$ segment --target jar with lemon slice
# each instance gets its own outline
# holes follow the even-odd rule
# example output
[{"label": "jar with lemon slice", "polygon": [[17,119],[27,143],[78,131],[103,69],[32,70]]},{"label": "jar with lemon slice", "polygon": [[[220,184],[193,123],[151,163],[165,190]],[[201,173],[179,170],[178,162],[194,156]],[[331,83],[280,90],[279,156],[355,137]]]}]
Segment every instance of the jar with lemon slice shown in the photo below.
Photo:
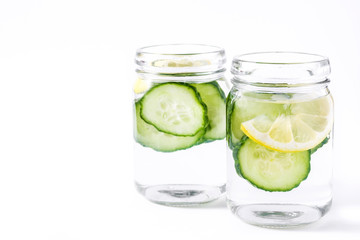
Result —
[{"label": "jar with lemon slice", "polygon": [[146,47],[139,49],[136,54],[137,78],[134,84],[134,143],[135,181],[138,191],[152,202],[168,205],[184,206],[209,202],[215,200],[225,192],[226,172],[226,165],[224,161],[226,153],[225,143],[226,131],[226,88],[224,77],[225,51],[221,48],[213,46],[194,44],[171,44]]},{"label": "jar with lemon slice", "polygon": [[263,52],[236,56],[232,63],[233,87],[228,96],[227,103],[227,125],[228,167],[227,198],[229,208],[238,216],[245,221],[251,224],[268,227],[286,227],[307,224],[318,220],[330,209],[332,197],[331,183],[332,173],[332,154],[333,100],[328,87],[329,82],[330,66],[328,59],[319,55],[290,52]]}]

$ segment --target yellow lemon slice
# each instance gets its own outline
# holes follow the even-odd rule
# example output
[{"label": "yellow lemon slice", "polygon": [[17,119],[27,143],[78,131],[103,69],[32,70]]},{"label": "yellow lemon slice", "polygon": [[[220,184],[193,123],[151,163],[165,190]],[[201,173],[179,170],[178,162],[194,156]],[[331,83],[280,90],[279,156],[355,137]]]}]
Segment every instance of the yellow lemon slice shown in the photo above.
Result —
[{"label": "yellow lemon slice", "polygon": [[[333,120],[332,99],[330,94],[313,100],[300,102],[278,103],[275,102],[271,104],[277,111],[272,114],[259,114],[255,117],[249,120],[242,122],[241,127],[241,131],[254,141],[270,149],[271,149],[283,152],[293,152],[304,151],[315,147],[327,137],[332,128]],[[279,106],[282,110],[279,111]],[[272,108],[273,107],[269,107],[268,110]]]},{"label": "yellow lemon slice", "polygon": [[138,94],[144,92],[148,89],[148,85],[145,80],[144,80],[140,78],[138,78],[135,83],[133,88],[135,93]]}]

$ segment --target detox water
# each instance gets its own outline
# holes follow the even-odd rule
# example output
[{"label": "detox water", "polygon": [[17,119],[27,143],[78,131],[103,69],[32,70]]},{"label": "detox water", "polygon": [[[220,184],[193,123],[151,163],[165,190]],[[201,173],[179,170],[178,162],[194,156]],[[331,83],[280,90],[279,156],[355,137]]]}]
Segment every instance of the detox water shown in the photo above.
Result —
[{"label": "detox water", "polygon": [[135,184],[139,192],[150,201],[160,204],[172,206],[186,206],[206,203],[215,200],[225,193],[226,171],[226,88],[224,82],[224,73],[225,53],[223,49],[212,46],[193,44],[171,44],[146,47],[138,50],[136,55],[137,71],[138,77],[134,85],[134,150]]},{"label": "detox water", "polygon": [[333,125],[333,100],[328,88],[330,68],[328,59],[318,55],[287,52],[267,52],[241,55],[234,58],[232,66],[233,80],[233,87],[227,99],[227,198],[228,206],[235,215],[246,222],[257,226],[282,228],[312,223],[318,220],[327,213],[330,208],[332,199],[332,163]]}]

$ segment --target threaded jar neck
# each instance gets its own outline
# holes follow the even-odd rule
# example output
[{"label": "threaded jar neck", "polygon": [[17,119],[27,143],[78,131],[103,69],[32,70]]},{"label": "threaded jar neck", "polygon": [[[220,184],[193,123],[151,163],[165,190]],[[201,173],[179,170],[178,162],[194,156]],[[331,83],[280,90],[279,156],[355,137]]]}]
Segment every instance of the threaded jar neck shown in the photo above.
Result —
[{"label": "threaded jar neck", "polygon": [[223,77],[225,71],[225,67],[224,65],[226,61],[224,49],[214,46],[198,44],[170,44],[166,45],[159,45],[144,47],[137,50],[135,60],[137,66],[136,71],[139,74],[148,75],[152,75],[155,77],[165,81],[181,81],[190,78],[194,78],[200,81],[203,80],[209,81],[210,80],[215,80]]},{"label": "threaded jar neck", "polygon": [[294,52],[261,52],[234,56],[232,64],[231,72],[233,76],[232,82],[234,86],[247,85],[271,88],[278,88],[315,87],[319,86],[323,87],[328,85],[329,81],[328,77],[331,70],[328,58],[319,55],[313,54]]}]

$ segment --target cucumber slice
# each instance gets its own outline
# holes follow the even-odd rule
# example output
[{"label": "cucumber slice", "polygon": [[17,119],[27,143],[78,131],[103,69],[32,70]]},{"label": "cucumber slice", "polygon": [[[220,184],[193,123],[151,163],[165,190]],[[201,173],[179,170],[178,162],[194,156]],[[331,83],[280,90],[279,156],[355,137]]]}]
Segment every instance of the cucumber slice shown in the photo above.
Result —
[{"label": "cucumber slice", "polygon": [[324,145],[327,144],[330,138],[330,136],[327,136],[324,140],[315,147],[310,150],[312,155],[313,153],[317,152],[316,151]]},{"label": "cucumber slice", "polygon": [[207,106],[207,111],[209,122],[206,132],[204,136],[204,140],[207,141],[217,140],[225,138],[226,134],[226,116],[225,111],[226,113],[225,95],[219,84],[215,80],[214,82],[197,84],[191,84],[199,93],[202,100]]},{"label": "cucumber slice", "polygon": [[236,90],[233,89],[228,95],[226,102],[226,130],[227,136],[226,134],[227,142],[227,143],[230,149],[234,150],[238,144],[240,140],[238,139],[237,139],[232,130],[231,124],[232,120],[232,115],[234,108],[235,104],[234,100],[236,96]]},{"label": "cucumber slice", "polygon": [[142,119],[153,126],[160,131],[170,134],[180,136],[194,136],[205,129],[208,125],[207,108],[201,99],[195,88],[188,84],[180,83],[163,83],[155,86],[146,93],[140,101],[141,106],[140,111]]},{"label": "cucumber slice", "polygon": [[256,143],[249,138],[247,138],[234,153],[235,157],[235,167],[240,175],[258,188],[267,191],[289,191],[298,186],[301,182],[307,178],[310,170],[310,151],[295,152],[287,153],[271,150],[261,145]]},{"label": "cucumber slice", "polygon": [[240,142],[240,141],[244,135],[243,131],[241,129],[241,125],[242,123],[255,118],[261,116],[274,120],[281,114],[283,114],[284,110],[284,104],[280,104],[275,102],[264,101],[264,99],[269,98],[274,96],[274,94],[249,94],[253,92],[247,92],[230,105],[232,110],[229,115],[230,121],[229,126],[230,124],[231,140],[231,144],[235,145]]},{"label": "cucumber slice", "polygon": [[188,137],[176,136],[159,131],[152,125],[147,123],[141,118],[140,113],[140,103],[136,101],[135,106],[135,119],[134,127],[135,125],[134,132],[135,140],[142,145],[146,147],[149,147],[157,151],[166,152],[171,152],[188,148],[192,146],[197,144],[197,142],[201,139],[205,132],[205,130],[200,131],[197,135]]}]

